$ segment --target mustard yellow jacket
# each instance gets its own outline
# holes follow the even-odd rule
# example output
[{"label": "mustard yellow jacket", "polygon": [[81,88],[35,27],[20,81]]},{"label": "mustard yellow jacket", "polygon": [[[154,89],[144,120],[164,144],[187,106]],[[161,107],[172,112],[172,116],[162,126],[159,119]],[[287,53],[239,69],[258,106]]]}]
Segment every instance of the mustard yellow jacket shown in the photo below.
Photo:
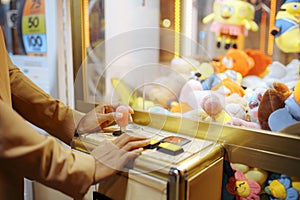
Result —
[{"label": "mustard yellow jacket", "polygon": [[34,180],[61,191],[75,198],[82,198],[87,191],[93,180],[95,169],[95,161],[93,157],[79,152],[74,152],[70,149],[63,148],[53,136],[44,136],[37,132],[26,120],[39,127],[45,130],[50,134],[69,144],[75,132],[75,125],[73,115],[73,111],[68,107],[53,98],[44,92],[28,79],[11,61],[7,53],[1,28],[0,30],[0,199],[6,200],[15,199],[23,199],[23,177]]}]

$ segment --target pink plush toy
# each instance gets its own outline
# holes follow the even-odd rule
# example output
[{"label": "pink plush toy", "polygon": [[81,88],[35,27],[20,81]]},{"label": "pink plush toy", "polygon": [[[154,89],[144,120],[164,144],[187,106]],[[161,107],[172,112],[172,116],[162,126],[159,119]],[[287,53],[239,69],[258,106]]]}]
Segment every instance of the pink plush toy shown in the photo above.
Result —
[{"label": "pink plush toy", "polygon": [[260,127],[257,123],[253,122],[249,122],[245,120],[237,118],[233,118],[227,122],[228,125],[232,125],[236,126],[245,127],[249,128],[260,129]]},{"label": "pink plush toy", "polygon": [[188,102],[188,98],[190,93],[194,91],[201,91],[203,90],[202,85],[199,80],[190,79],[192,80],[188,80],[184,86],[182,87],[179,98],[179,102],[183,102],[184,103]]},{"label": "pink plush toy", "polygon": [[213,93],[210,93],[204,97],[200,103],[200,105],[205,112],[212,118],[212,121],[215,121],[223,124],[228,122],[231,118],[230,116],[225,110],[220,99],[220,95],[217,95]]},{"label": "pink plush toy", "polygon": [[260,185],[255,181],[249,180],[248,180],[242,172],[237,170],[234,175],[233,177],[230,177],[229,182],[226,186],[227,191],[231,193],[236,195],[236,199],[239,200],[260,200],[259,193],[261,189]]}]

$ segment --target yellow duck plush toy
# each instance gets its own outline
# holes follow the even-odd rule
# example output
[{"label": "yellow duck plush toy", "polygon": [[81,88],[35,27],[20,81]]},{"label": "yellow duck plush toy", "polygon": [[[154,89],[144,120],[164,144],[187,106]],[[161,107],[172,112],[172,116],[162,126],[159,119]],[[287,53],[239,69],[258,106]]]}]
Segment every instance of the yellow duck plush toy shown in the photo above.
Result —
[{"label": "yellow duck plush toy", "polygon": [[300,0],[288,0],[284,2],[284,3],[280,8],[276,16],[275,26],[271,32],[271,34],[275,36],[275,42],[279,49],[286,53],[299,53],[300,51],[300,29],[299,25],[300,21]]}]

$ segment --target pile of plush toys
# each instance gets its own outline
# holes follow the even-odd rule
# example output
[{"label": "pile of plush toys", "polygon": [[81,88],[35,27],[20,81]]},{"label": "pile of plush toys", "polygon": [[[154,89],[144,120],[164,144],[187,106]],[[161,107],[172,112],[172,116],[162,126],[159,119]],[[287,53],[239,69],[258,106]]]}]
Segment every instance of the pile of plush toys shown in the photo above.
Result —
[{"label": "pile of plush toys", "polygon": [[224,169],[222,197],[223,200],[235,200],[233,199],[242,200],[299,200],[300,184],[300,180],[296,178],[291,177],[285,174],[271,173],[258,168],[252,168],[242,164],[235,164],[225,161],[223,169]]},{"label": "pile of plush toys", "polygon": [[[198,63],[196,67],[191,65],[189,60],[185,62],[194,70],[189,71],[190,76],[183,85],[178,85],[170,91],[166,93],[166,88],[170,88],[169,85],[173,85],[168,77],[168,83],[163,84],[159,84],[159,87],[148,88],[147,95],[147,99],[154,102],[156,110],[150,106],[148,110],[167,114],[176,115],[198,120],[211,121],[238,126],[274,131],[276,132],[292,124],[300,121],[300,76],[299,72],[300,60],[294,59],[286,66],[277,61],[273,61],[270,57],[259,51],[249,49],[245,50],[233,49],[229,49],[226,54],[209,63]],[[183,58],[177,58],[172,61],[173,65],[177,61]]]}]

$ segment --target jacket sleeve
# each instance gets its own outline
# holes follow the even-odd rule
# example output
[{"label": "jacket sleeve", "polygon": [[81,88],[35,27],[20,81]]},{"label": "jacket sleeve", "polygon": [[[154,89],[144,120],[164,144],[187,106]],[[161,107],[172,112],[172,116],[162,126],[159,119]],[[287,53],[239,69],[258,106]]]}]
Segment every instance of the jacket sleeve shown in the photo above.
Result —
[{"label": "jacket sleeve", "polygon": [[13,65],[9,57],[9,72],[11,89],[12,101],[13,108],[22,116],[28,121],[42,129],[46,131],[50,134],[58,138],[64,142],[69,145],[73,136],[75,132],[76,127],[76,123],[82,116],[82,114],[78,112],[73,110],[59,101],[55,99],[46,93],[36,85],[20,71],[17,67]]},{"label": "jacket sleeve", "polygon": [[94,181],[95,165],[95,161],[93,157],[89,155],[63,148],[52,136],[44,136],[39,133],[11,108],[0,99],[0,156],[1,168],[10,171],[17,176],[24,176],[30,179],[35,180],[51,187],[59,190],[75,198],[82,198],[87,191],[89,187]]}]

